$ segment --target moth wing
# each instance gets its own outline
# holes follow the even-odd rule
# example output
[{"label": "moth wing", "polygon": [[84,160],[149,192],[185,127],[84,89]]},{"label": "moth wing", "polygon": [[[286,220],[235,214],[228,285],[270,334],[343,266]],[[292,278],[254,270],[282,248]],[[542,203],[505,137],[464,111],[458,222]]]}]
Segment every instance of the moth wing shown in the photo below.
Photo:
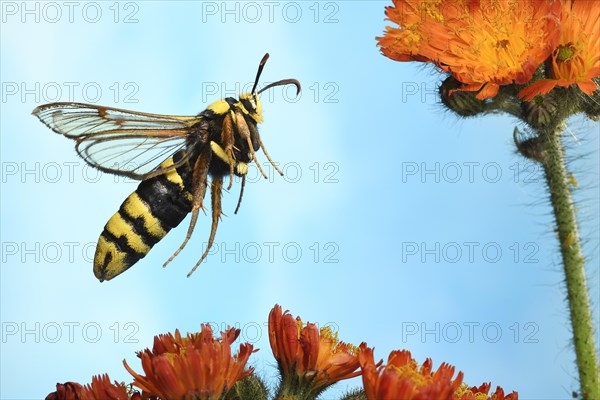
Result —
[{"label": "moth wing", "polygon": [[165,159],[179,150],[195,145],[198,139],[195,135],[191,135],[192,127],[202,120],[202,116],[173,116],[145,113],[114,108],[77,103],[50,103],[36,108],[32,113],[36,116],[47,126],[54,131],[76,141],[76,152],[90,165],[105,172],[126,176],[136,179],[144,179],[161,174],[187,161],[186,157],[167,169],[160,169],[159,164]]}]

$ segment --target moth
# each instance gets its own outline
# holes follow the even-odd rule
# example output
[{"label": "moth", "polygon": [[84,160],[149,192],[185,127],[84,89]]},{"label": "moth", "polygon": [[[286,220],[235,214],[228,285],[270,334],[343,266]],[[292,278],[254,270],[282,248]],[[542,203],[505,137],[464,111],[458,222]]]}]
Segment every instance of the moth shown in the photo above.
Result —
[{"label": "moth", "polygon": [[188,243],[197,221],[207,189],[211,192],[212,223],[207,248],[189,273],[188,278],[206,257],[213,243],[222,212],[221,201],[224,179],[228,176],[228,191],[232,186],[234,175],[242,178],[236,214],[242,200],[249,163],[254,162],[262,175],[267,177],[257,160],[257,153],[261,148],[266,158],[280,175],[284,175],[270,157],[260,137],[257,125],[263,121],[260,93],[277,86],[292,85],[296,86],[296,95],[300,94],[301,84],[295,79],[285,79],[269,84],[257,92],[258,82],[269,54],[261,59],[251,93],[242,93],[238,99],[230,97],[217,100],[196,116],[161,115],[79,103],[65,102],[45,104],[34,109],[32,113],[53,131],[74,140],[77,153],[88,164],[104,172],[129,177],[141,181],[136,190],[127,197],[117,212],[108,220],[98,240],[93,266],[94,274],[100,281],[109,280],[121,274],[142,258],[172,229],[176,227],[191,211],[191,221],[184,241],[164,265],[172,261]]}]

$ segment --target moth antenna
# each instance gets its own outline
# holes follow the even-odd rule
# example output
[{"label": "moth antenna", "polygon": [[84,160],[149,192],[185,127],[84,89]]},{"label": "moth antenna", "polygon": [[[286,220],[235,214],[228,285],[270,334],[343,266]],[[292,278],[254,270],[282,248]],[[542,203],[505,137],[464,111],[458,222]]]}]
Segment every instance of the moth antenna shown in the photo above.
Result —
[{"label": "moth antenna", "polygon": [[265,64],[269,57],[269,55],[267,52],[263,57],[260,63],[258,69],[253,88],[252,89],[251,93],[256,93],[256,88],[261,74],[263,70]]},{"label": "moth antenna", "polygon": [[285,79],[270,84],[261,89],[258,93],[259,94],[263,92],[264,91],[276,86],[281,86],[291,84],[295,85],[297,90],[296,96],[300,93],[301,89],[301,85],[299,81],[295,79]]}]

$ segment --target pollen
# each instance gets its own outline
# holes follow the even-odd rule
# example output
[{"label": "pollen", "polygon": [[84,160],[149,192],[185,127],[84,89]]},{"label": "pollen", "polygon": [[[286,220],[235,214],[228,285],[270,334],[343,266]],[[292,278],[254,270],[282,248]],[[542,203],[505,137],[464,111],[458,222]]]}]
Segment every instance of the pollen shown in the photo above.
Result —
[{"label": "pollen", "polygon": [[556,60],[560,62],[564,62],[569,60],[574,56],[576,52],[576,47],[572,44],[574,43],[566,43],[568,44],[561,45],[555,50],[556,54]]}]

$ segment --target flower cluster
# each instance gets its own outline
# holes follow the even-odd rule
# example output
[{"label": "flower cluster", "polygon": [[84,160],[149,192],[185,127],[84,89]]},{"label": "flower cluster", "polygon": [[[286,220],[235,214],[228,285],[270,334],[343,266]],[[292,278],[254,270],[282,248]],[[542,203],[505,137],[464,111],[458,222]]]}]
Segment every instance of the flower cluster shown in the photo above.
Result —
[{"label": "flower cluster", "polygon": [[[377,41],[384,56],[397,61],[415,61],[434,64],[446,76],[439,89],[442,105],[462,117],[470,117],[481,114],[504,112],[521,120],[527,126],[522,134],[516,127],[513,134],[516,147],[521,155],[541,165],[547,182],[555,217],[565,273],[578,370],[583,398],[600,398],[599,370],[587,290],[584,267],[584,257],[580,243],[570,186],[574,180],[565,165],[564,149],[561,137],[569,117],[582,113],[592,120],[600,121],[600,0],[392,0],[393,5],[385,8],[387,19],[393,23]],[[471,398],[478,397],[489,387],[469,388]],[[422,389],[412,388],[400,393],[408,398]],[[387,393],[386,384],[370,389],[376,393]],[[381,377],[396,377],[394,367],[391,371],[383,370]],[[500,398],[504,395],[497,392],[494,396]]]},{"label": "flower cluster", "polygon": [[429,62],[434,64],[460,82],[460,86],[454,90],[477,92],[476,97],[481,100],[495,97],[502,86],[514,84],[520,85],[519,98],[529,101],[539,94],[546,94],[557,86],[568,87],[575,85],[583,92],[590,95],[599,87],[593,79],[600,76],[600,2],[582,0],[393,0],[394,6],[386,7],[386,16],[399,27],[387,27],[384,36],[377,38],[382,53],[393,60]]},{"label": "flower cluster", "polygon": [[[454,367],[443,363],[437,371],[433,370],[430,358],[420,367],[408,351],[393,351],[389,356],[387,365],[374,361],[373,349],[363,343],[358,347],[342,342],[330,327],[317,328],[314,323],[305,323],[276,304],[269,314],[268,328],[270,344],[278,366],[281,378],[274,398],[278,400],[314,400],[327,388],[337,382],[362,375],[364,389],[346,397],[366,400],[385,399],[400,399],[415,400],[432,398],[454,400],[518,400],[517,392],[505,396],[501,387],[489,398],[490,383],[470,388],[462,383],[463,375],[460,371],[454,379]],[[231,346],[241,332],[231,327],[215,340],[210,325],[202,325],[200,332],[183,336],[178,332],[155,336],[153,347],[137,353],[145,375],[138,374],[124,361],[125,368],[135,378],[130,386],[111,381],[107,375],[93,377],[90,386],[71,382],[57,384],[56,391],[47,395],[46,400],[247,400],[268,399],[268,391],[262,381],[253,374],[253,369],[245,366],[254,350],[251,344],[241,344],[237,353],[232,355]],[[142,391],[133,391],[132,386]]]}]

